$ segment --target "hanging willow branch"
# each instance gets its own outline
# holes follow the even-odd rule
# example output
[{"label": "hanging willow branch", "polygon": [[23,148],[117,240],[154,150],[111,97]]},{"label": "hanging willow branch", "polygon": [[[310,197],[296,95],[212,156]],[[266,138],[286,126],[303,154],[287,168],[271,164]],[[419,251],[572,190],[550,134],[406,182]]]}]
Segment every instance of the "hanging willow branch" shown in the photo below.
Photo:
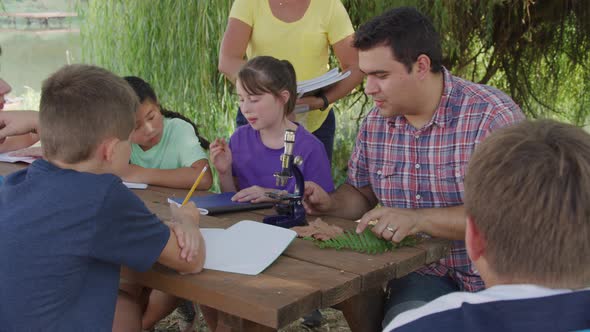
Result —
[{"label": "hanging willow branch", "polygon": [[590,6],[587,0],[467,0],[463,1],[441,0],[343,0],[355,27],[390,8],[401,6],[413,6],[430,17],[441,36],[444,57],[443,63],[453,74],[478,82],[495,86],[509,94],[530,117],[554,117],[580,125],[588,124],[590,97],[590,83],[587,72],[590,62]]}]

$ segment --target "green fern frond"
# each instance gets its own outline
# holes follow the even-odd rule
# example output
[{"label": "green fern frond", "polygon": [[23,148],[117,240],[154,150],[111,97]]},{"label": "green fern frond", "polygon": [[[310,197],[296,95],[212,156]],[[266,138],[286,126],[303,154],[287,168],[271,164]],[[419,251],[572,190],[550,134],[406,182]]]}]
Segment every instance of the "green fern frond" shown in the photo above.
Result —
[{"label": "green fern frond", "polygon": [[418,241],[416,237],[412,236],[408,236],[399,243],[395,243],[379,238],[367,227],[361,234],[349,231],[346,232],[329,240],[324,241],[315,239],[311,237],[305,237],[302,239],[311,241],[320,248],[331,248],[339,250],[344,248],[359,252],[371,254],[383,253],[399,247],[415,245]]}]

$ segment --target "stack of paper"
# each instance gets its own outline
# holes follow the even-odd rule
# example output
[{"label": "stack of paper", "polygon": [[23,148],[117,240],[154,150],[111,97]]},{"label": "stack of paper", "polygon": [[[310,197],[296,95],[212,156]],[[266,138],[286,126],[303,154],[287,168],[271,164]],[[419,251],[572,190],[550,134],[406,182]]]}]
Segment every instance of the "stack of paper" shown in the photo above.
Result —
[{"label": "stack of paper", "polygon": [[351,72],[347,71],[342,73],[340,73],[338,68],[334,68],[323,75],[309,80],[303,81],[297,83],[297,92],[299,98],[303,96],[310,95],[314,95],[317,91],[321,89],[332,85],[350,76]]},{"label": "stack of paper", "polygon": [[260,273],[279,257],[296,236],[296,232],[292,230],[269,225],[249,220],[243,220],[226,229],[219,229],[205,228],[201,230],[205,240],[206,256],[204,268],[209,269],[251,275],[256,275]]}]

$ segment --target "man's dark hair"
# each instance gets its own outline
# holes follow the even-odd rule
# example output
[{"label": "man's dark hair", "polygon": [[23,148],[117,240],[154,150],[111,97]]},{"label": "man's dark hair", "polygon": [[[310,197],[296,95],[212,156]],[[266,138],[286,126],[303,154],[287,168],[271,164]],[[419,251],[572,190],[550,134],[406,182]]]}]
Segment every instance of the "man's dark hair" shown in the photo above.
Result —
[{"label": "man's dark hair", "polygon": [[431,61],[431,72],[436,73],[442,71],[442,53],[439,36],[430,20],[416,9],[409,7],[399,7],[388,11],[383,14],[372,19],[359,27],[355,34],[353,46],[361,51],[365,51],[378,46],[389,46],[392,52],[393,58],[406,66],[408,72],[411,72],[412,66],[416,61],[419,55],[423,54],[429,57]]}]

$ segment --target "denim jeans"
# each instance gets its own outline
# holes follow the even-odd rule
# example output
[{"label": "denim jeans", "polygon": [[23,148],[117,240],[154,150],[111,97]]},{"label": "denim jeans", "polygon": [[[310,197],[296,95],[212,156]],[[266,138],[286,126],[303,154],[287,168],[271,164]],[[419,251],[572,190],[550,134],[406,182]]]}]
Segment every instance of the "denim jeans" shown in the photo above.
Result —
[{"label": "denim jeans", "polygon": [[[312,134],[318,138],[322,142],[324,146],[329,160],[331,165],[332,160],[332,156],[335,136],[336,122],[334,112],[334,107],[332,107],[327,117],[321,126],[315,131]],[[249,123],[244,116],[239,108],[238,109],[236,120],[236,128]]]},{"label": "denim jeans", "polygon": [[411,273],[401,278],[392,280],[388,282],[386,293],[387,295],[384,307],[384,319],[382,325],[384,327],[388,325],[397,315],[408,310],[417,308],[439,297],[450,293],[460,291],[459,287],[454,280],[447,276],[440,277],[431,275],[421,275],[417,273]]}]

